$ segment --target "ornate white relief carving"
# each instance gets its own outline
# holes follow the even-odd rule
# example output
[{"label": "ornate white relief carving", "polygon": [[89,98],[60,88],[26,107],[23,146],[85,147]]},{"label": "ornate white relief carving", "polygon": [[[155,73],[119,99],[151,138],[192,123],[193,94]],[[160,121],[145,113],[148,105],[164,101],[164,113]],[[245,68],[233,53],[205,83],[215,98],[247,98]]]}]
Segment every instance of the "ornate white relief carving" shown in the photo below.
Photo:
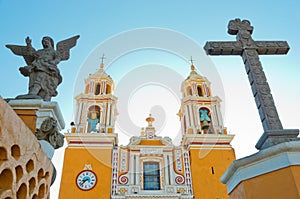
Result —
[{"label": "ornate white relief carving", "polygon": [[128,154],[127,150],[124,150],[120,149],[120,172],[126,172],[127,170],[127,166]]},{"label": "ornate white relief carving", "polygon": [[184,154],[184,167],[185,171],[186,183],[188,188],[188,192],[189,194],[193,194],[192,181],[192,179],[190,169],[190,164],[189,155],[187,151],[185,151]]},{"label": "ornate white relief carving", "polygon": [[163,154],[163,149],[161,148],[141,148],[140,151],[141,154]]},{"label": "ornate white relief carving", "polygon": [[92,170],[92,165],[90,164],[85,164],[84,169],[85,170]]},{"label": "ornate white relief carving", "polygon": [[123,175],[122,174],[119,178],[119,180],[120,184],[125,185],[129,182],[129,180],[127,176]]},{"label": "ornate white relief carving", "polygon": [[175,159],[176,171],[180,172],[184,171],[182,169],[182,158],[181,149],[175,149],[174,152]]},{"label": "ornate white relief carving", "polygon": [[118,149],[114,149],[113,153],[112,162],[112,178],[111,193],[112,195],[116,195],[117,184],[118,182],[116,181],[118,181],[117,177],[118,173]]},{"label": "ornate white relief carving", "polygon": [[184,184],[185,180],[183,176],[179,175],[177,177],[176,175],[175,182],[178,184]]}]

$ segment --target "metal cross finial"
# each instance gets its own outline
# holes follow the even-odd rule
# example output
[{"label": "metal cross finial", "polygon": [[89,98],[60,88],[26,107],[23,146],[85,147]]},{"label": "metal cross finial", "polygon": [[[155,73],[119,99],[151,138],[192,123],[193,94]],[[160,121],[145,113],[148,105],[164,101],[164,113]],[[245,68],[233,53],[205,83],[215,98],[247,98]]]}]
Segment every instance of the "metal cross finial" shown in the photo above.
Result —
[{"label": "metal cross finial", "polygon": [[105,54],[103,54],[101,58],[101,63],[104,63],[104,59],[106,59]]},{"label": "metal cross finial", "polygon": [[193,66],[193,61],[196,61],[192,59],[192,55],[190,59],[191,60],[189,60]]},{"label": "metal cross finial", "polygon": [[106,58],[104,54],[103,54],[101,58],[101,62],[100,67],[102,70],[104,67],[104,59]]}]

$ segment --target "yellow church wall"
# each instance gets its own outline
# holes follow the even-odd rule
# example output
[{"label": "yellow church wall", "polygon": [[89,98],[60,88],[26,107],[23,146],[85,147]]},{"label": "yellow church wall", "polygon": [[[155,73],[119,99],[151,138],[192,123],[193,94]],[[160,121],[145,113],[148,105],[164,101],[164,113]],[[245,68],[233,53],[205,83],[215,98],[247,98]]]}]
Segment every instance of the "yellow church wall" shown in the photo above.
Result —
[{"label": "yellow church wall", "polygon": [[207,149],[200,149],[196,147],[190,147],[190,157],[191,165],[192,179],[194,194],[194,199],[224,199],[229,198],[227,192],[226,185],[222,184],[220,180],[221,177],[235,158],[235,154],[233,149],[215,149],[211,150]]},{"label": "yellow church wall", "polygon": [[294,181],[297,188],[299,196],[298,194],[299,199],[300,197],[300,167],[299,165],[297,166],[291,166],[291,169],[294,177]]},{"label": "yellow church wall", "polygon": [[[112,149],[97,147],[90,147],[88,149],[81,147],[69,147],[65,149],[64,164],[62,172],[62,176],[60,188],[59,199],[68,199],[72,198],[81,199],[99,198],[103,199],[110,198],[111,180],[112,171],[111,166],[111,159]],[[96,175],[97,179],[97,183],[94,188],[88,191],[84,191],[78,188],[76,184],[76,178],[79,173],[84,170],[85,164],[91,164],[92,170]]]},{"label": "yellow church wall", "polygon": [[248,199],[265,199],[269,198],[276,199],[280,199],[284,198],[289,199],[300,199],[300,166],[290,166],[285,168],[281,169],[268,173],[243,181],[230,193],[230,199],[241,199],[239,198]]}]

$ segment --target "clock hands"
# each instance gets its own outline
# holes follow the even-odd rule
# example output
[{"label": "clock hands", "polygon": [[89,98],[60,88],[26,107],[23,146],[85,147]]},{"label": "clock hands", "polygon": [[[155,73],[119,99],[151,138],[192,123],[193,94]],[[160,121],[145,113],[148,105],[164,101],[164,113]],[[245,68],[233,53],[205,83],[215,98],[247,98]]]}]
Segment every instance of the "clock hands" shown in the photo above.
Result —
[{"label": "clock hands", "polygon": [[78,185],[83,186],[84,183],[90,179],[87,178],[83,180],[82,180],[80,184]]}]

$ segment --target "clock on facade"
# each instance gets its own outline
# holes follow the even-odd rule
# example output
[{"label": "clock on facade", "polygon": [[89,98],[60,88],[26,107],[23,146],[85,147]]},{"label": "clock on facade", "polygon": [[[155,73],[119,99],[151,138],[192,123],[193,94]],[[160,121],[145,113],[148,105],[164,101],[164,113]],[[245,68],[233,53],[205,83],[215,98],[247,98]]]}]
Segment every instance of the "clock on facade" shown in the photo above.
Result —
[{"label": "clock on facade", "polygon": [[77,185],[79,189],[86,191],[91,189],[94,188],[97,182],[97,178],[95,173],[93,171],[89,170],[83,170],[77,175],[76,180],[76,185]]}]

